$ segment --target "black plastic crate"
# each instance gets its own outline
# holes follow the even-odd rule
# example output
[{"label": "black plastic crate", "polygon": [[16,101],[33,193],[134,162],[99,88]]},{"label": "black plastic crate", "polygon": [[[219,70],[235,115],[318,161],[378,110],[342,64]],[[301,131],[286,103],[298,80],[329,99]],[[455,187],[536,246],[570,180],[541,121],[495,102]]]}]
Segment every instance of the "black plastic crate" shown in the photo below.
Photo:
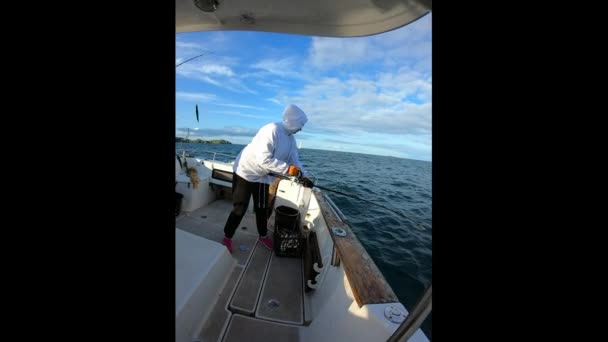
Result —
[{"label": "black plastic crate", "polygon": [[298,229],[294,230],[281,229],[275,226],[275,231],[273,235],[273,239],[275,254],[282,257],[291,257],[298,258],[302,257],[305,249],[306,239],[302,235]]},{"label": "black plastic crate", "polygon": [[280,206],[275,209],[275,224],[273,238],[274,248],[276,256],[289,257],[294,257],[298,258],[302,256],[305,249],[305,240],[299,227],[300,223],[300,215],[297,209],[286,206]]}]

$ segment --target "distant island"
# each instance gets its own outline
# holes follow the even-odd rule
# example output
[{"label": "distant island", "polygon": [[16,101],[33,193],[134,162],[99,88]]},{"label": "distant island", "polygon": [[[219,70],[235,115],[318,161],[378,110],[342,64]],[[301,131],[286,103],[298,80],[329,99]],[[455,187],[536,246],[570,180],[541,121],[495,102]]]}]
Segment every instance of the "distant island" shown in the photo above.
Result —
[{"label": "distant island", "polygon": [[197,139],[187,139],[179,137],[176,137],[176,142],[191,143],[213,144],[232,144],[232,143],[226,140],[220,139],[209,140]]}]

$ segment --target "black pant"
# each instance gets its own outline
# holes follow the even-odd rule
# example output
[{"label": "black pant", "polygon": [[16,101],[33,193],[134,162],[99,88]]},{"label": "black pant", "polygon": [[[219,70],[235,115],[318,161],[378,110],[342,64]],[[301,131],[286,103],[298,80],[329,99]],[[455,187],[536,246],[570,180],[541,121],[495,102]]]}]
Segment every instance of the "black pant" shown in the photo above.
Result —
[{"label": "black pant", "polygon": [[257,229],[260,236],[266,236],[267,232],[267,223],[269,215],[268,203],[269,201],[269,185],[264,183],[249,182],[241,177],[234,173],[232,185],[233,207],[224,228],[225,237],[232,238],[244,215],[248,207],[251,195],[253,195]]}]

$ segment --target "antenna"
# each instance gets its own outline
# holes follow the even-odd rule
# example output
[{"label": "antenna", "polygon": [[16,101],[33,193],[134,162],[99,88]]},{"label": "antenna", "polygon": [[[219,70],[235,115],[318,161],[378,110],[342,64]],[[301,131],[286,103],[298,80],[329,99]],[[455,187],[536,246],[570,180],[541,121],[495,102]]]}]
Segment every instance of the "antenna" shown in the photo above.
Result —
[{"label": "antenna", "polygon": [[188,139],[190,134],[189,128],[187,128],[187,132],[186,136],[182,142],[181,146],[182,148],[182,157],[186,158],[186,151],[184,147],[184,143],[187,142]]}]

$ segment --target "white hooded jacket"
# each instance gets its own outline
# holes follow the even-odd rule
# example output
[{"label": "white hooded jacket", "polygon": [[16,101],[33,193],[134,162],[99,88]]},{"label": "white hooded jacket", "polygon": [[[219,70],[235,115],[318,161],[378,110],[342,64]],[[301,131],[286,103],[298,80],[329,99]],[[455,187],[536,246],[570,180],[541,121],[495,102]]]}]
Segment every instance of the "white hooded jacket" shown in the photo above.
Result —
[{"label": "white hooded jacket", "polygon": [[306,174],[301,164],[294,135],[297,131],[301,130],[307,120],[305,113],[295,105],[290,105],[285,108],[283,115],[283,122],[271,123],[264,126],[258,131],[252,142],[245,147],[239,154],[236,159],[233,168],[234,172],[247,181],[261,183],[272,184],[275,178],[268,175],[269,173],[286,174],[289,166],[293,164],[301,169]]}]

